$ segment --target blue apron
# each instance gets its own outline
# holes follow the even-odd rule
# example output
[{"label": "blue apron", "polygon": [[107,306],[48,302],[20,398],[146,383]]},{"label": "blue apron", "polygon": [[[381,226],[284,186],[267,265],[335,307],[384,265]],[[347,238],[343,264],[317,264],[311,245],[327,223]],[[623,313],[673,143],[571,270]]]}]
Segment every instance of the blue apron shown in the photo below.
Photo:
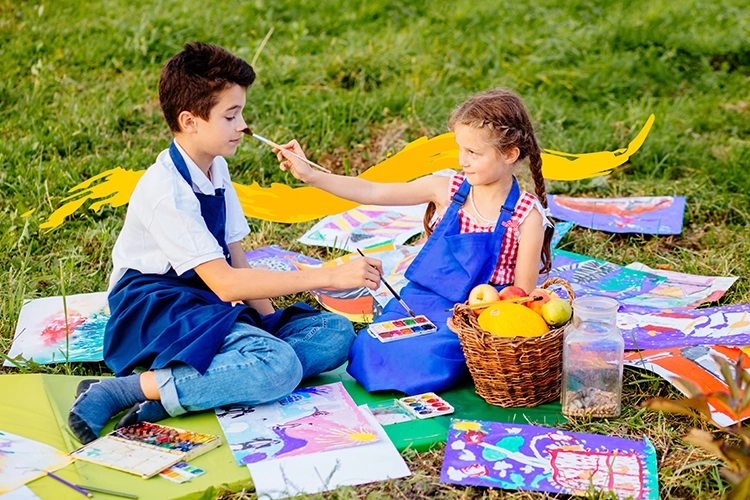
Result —
[{"label": "blue apron", "polygon": [[[235,305],[221,301],[192,269],[179,276],[171,267],[166,274],[143,274],[133,269],[128,270],[108,295],[111,316],[105,329],[103,354],[105,362],[117,376],[129,375],[136,366],[155,370],[178,362],[192,366],[203,375],[235,322],[241,321],[273,333],[293,316],[300,314],[310,314],[318,312],[305,304],[298,304],[263,317],[254,309],[243,304]],[[217,189],[214,195],[194,193],[198,199],[202,216],[209,230],[222,248],[225,259],[231,266],[231,258],[225,238],[226,211],[224,189]],[[185,161],[173,141],[170,147],[170,156],[178,171],[192,189],[192,180]]]},{"label": "blue apron", "polygon": [[[383,343],[363,331],[358,334],[350,352],[348,371],[369,392],[380,390],[397,390],[410,394],[445,390],[461,382],[468,374],[459,338],[447,328],[446,321],[451,317],[454,304],[466,301],[473,286],[489,282],[497,265],[506,229],[503,223],[510,220],[520,195],[518,184],[515,178],[493,232],[460,233],[459,210],[465,201],[470,189],[469,183],[465,180],[454,195],[451,203],[442,219],[404,275],[411,281],[401,292],[401,297],[417,315],[425,315],[440,328],[437,332],[418,337]],[[407,317],[407,313],[394,297],[386,306],[378,321],[390,321]]]}]

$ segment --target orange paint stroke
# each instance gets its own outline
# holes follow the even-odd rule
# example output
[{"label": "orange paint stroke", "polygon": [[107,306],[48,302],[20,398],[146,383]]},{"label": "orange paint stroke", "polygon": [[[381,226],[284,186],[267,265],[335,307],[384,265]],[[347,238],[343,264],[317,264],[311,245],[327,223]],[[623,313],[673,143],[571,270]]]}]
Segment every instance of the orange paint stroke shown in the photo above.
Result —
[{"label": "orange paint stroke", "polygon": [[[255,182],[250,185],[234,184],[246,216],[275,222],[290,223],[304,222],[343,212],[356,207],[357,203],[342,199],[316,188],[310,187],[293,188],[284,184],[274,183],[269,187],[262,187]],[[437,171],[450,168],[457,169],[458,148],[452,133],[446,133],[431,139],[423,137],[408,144],[402,151],[365,171],[359,177],[375,182],[406,182]],[[145,171],[126,170],[119,167],[102,173],[72,188],[69,192],[74,193],[63,199],[66,203],[52,213],[40,227],[49,231],[63,223],[65,218],[77,211],[87,200],[97,200],[89,209],[96,211],[109,202],[115,208],[127,203],[138,181]],[[640,148],[649,132],[654,121],[653,113],[640,132],[626,148],[610,152],[605,151],[578,155],[549,150],[542,154],[543,176],[551,180],[579,180],[608,174],[615,168],[623,164]],[[94,181],[103,181],[91,187]]]}]

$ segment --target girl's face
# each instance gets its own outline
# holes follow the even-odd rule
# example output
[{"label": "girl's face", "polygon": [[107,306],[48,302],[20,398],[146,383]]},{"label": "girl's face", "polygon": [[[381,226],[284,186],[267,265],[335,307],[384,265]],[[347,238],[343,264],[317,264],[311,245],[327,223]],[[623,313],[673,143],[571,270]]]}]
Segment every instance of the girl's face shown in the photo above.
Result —
[{"label": "girl's face", "polygon": [[459,154],[458,161],[465,174],[467,179],[471,185],[484,185],[491,184],[504,179],[512,173],[513,163],[507,163],[505,156],[487,142],[487,131],[462,124],[456,124],[454,127],[455,139],[459,147]]}]

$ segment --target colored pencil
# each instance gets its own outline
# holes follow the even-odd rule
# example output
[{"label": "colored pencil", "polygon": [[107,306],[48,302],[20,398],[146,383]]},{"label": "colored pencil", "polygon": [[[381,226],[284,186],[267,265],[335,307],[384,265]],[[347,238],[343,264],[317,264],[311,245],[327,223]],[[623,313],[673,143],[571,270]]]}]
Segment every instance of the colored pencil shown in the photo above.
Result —
[{"label": "colored pencil", "polygon": [[[378,271],[381,280],[386,287],[412,317],[416,317],[415,313],[412,311],[399,295],[384,278],[382,274]],[[357,249],[357,251],[362,257],[366,257],[365,256],[360,249]]]},{"label": "colored pencil", "polygon": [[317,168],[317,169],[326,173],[331,174],[332,172],[324,167],[323,167],[312,161],[299,155],[288,149],[284,148],[270,140],[264,137],[254,133],[248,128],[244,128],[243,132],[276,149],[283,150],[287,153],[307,163],[312,167]]},{"label": "colored pencil", "polygon": [[75,485],[85,490],[117,496],[134,499],[138,499],[138,496],[133,494],[119,492],[101,488],[91,486],[87,485],[79,485],[81,484]]},{"label": "colored pencil", "polygon": [[46,471],[46,474],[56,480],[75,490],[84,495],[90,498],[94,497],[90,492],[86,491],[58,476],[52,473],[53,472]]}]

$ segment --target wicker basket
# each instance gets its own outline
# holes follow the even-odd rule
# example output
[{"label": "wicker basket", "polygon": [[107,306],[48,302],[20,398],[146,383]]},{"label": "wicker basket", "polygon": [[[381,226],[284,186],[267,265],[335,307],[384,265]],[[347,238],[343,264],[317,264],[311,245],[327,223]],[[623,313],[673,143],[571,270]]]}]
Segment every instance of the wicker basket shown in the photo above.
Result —
[{"label": "wicker basket", "polygon": [[[476,386],[476,392],[490,404],[505,407],[531,407],[557,399],[560,395],[562,366],[563,334],[569,323],[539,336],[531,337],[502,337],[493,335],[479,328],[476,314],[465,304],[455,304],[452,329],[458,334],[468,367]],[[543,284],[542,288],[559,285],[566,289],[571,305],[575,294],[567,281],[557,278],[550,278]]]}]

